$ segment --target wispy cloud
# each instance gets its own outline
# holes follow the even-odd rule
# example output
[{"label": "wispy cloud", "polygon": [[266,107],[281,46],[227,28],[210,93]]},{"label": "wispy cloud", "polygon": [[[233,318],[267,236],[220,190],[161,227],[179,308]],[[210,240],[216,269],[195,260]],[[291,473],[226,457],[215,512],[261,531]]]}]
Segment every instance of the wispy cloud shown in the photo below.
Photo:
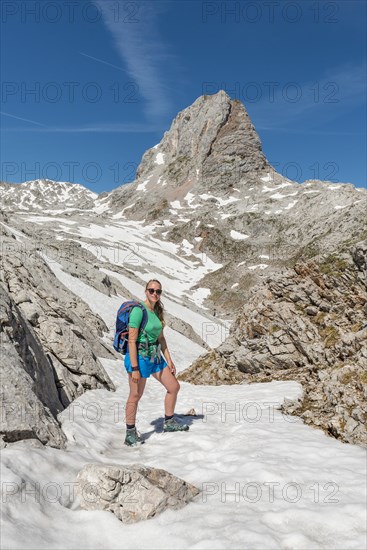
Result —
[{"label": "wispy cloud", "polygon": [[172,64],[172,56],[169,52],[169,45],[165,44],[158,31],[157,18],[164,7],[161,2],[134,2],[133,5],[139,8],[138,12],[134,15],[134,20],[124,22],[123,18],[117,17],[108,2],[93,0],[103,15],[103,19],[114,40],[114,45],[121,58],[126,65],[127,71],[138,87],[139,92],[145,101],[144,111],[149,120],[158,120],[168,114],[171,109],[171,101],[165,83],[165,77],[166,67]]},{"label": "wispy cloud", "polygon": [[[46,125],[43,124],[33,120],[28,119],[14,115],[11,114],[6,112],[0,111],[0,114],[4,116],[27,122],[37,125],[41,127],[45,127],[46,129]],[[34,128],[31,129],[34,131]]]},{"label": "wispy cloud", "polygon": [[258,130],[262,130],[278,132],[282,133],[283,132],[289,134],[312,135],[323,135],[328,136],[339,135],[350,136],[363,135],[363,132],[352,132],[340,130],[332,131],[334,130],[316,130],[304,128],[299,128],[272,126],[263,126],[257,125],[256,128]]},{"label": "wispy cloud", "polygon": [[125,72],[125,70],[123,68],[105,61],[93,56],[87,54],[83,52],[79,52],[79,54],[83,56],[91,59],[98,62],[114,68],[121,71]]},{"label": "wispy cloud", "polygon": [[49,127],[45,126],[41,128],[27,127],[23,128],[7,128],[2,131],[5,132],[28,132],[51,133],[147,133],[162,132],[162,127],[158,125],[147,123],[104,123],[100,124],[70,127],[53,126]]},{"label": "wispy cloud", "polygon": [[[353,108],[365,102],[366,96],[366,66],[344,66],[328,71],[321,78],[304,82],[279,82],[273,86],[274,95],[270,101],[269,83],[265,86],[261,99],[255,103],[248,102],[247,106],[256,122],[256,128],[260,130],[280,130],[290,128],[295,124],[301,123],[305,124],[311,120],[314,127],[318,126],[323,123],[329,122],[347,113]],[[325,130],[315,130],[321,133]]]}]

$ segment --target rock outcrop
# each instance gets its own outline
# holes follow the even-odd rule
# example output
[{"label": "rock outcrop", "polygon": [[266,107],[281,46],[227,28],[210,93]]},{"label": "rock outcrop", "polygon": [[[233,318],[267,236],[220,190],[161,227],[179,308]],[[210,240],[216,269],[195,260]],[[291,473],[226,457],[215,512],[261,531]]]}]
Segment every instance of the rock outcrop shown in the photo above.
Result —
[{"label": "rock outcrop", "polygon": [[65,408],[60,400],[52,367],[46,356],[45,352],[31,325],[2,286],[0,284],[0,327],[1,349],[1,408],[0,431],[1,446],[23,439],[35,439],[54,447],[64,447],[66,438],[57,420],[57,414]]},{"label": "rock outcrop", "polygon": [[107,328],[103,321],[89,309],[86,303],[70,293],[57,279],[42,256],[42,250],[33,249],[32,253],[3,231],[3,267],[1,275],[2,284],[33,328],[41,343],[53,368],[59,391],[59,397],[65,408],[74,399],[87,389],[106,388],[114,389],[113,385],[96,356],[108,357],[112,354],[100,342],[96,336],[102,337]]},{"label": "rock outcrop", "polygon": [[199,358],[191,367],[179,375],[179,379],[198,384],[216,384],[293,379],[300,380],[304,385],[305,394],[302,402],[288,405],[285,410],[299,413],[306,422],[322,427],[329,433],[349,442],[367,444],[366,420],[367,416],[366,400],[367,382],[367,334],[366,241],[356,244],[351,254],[339,253],[322,258],[320,262],[300,263],[266,280],[260,288],[252,289],[249,300],[233,323],[229,337],[222,345],[208,354]]},{"label": "rock outcrop", "polygon": [[114,386],[97,357],[111,357],[111,351],[99,341],[98,336],[102,337],[107,328],[101,319],[90,310],[86,303],[68,291],[58,280],[47,264],[35,242],[28,238],[33,248],[24,246],[26,236],[21,234],[24,240],[2,226],[2,267],[0,276],[1,300],[1,368],[3,411],[0,433],[4,444],[12,443],[20,439],[36,438],[44,444],[59,447],[63,446],[65,437],[57,421],[57,414],[63,410],[76,398],[89,389],[103,388],[114,390]]},{"label": "rock outcrop", "polygon": [[124,466],[93,464],[87,464],[77,476],[77,494],[82,508],[89,510],[108,510],[124,523],[133,523],[154,517],[167,509],[178,510],[184,506],[200,492],[196,487],[162,469],[158,469],[137,464]]}]

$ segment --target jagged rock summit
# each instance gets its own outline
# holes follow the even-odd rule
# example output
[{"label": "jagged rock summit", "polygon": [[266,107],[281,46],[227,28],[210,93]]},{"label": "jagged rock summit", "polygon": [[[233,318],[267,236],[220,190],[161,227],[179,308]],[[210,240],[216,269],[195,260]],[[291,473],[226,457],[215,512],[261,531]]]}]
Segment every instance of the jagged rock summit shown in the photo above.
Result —
[{"label": "jagged rock summit", "polygon": [[[197,186],[205,189],[217,190],[218,178],[218,166],[226,165],[228,176],[232,166],[236,165],[237,173],[257,172],[270,168],[262,150],[260,139],[242,103],[237,100],[232,100],[223,90],[210,96],[201,96],[190,106],[179,113],[174,120],[169,131],[165,133],[161,142],[156,146],[145,153],[137,172],[137,180],[141,181],[147,178],[153,180],[166,177],[170,180],[169,185],[176,188],[183,185],[185,194],[189,187]],[[227,179],[225,188],[230,188],[233,181]],[[147,187],[152,184],[148,182]]]},{"label": "jagged rock summit", "polygon": [[64,212],[68,210],[85,210],[94,206],[94,201],[98,195],[81,185],[68,182],[57,182],[47,179],[38,179],[16,184],[0,182],[1,202],[1,208],[5,211],[12,211],[17,210],[22,211],[53,211],[51,212],[59,211]]},{"label": "jagged rock summit", "polygon": [[[227,196],[240,181],[252,181],[254,176],[266,176],[269,172],[274,172],[263,153],[260,139],[242,103],[238,100],[232,100],[223,90],[215,94],[201,96],[191,105],[178,114],[159,144],[146,151],[137,170],[136,181],[129,185],[117,189],[101,198],[102,202],[115,212],[125,205],[129,211],[123,211],[130,217],[136,216],[141,219],[146,218],[146,212],[184,199],[190,203],[194,197],[201,202],[208,200],[205,194],[210,193],[219,196]],[[154,190],[154,194],[148,192]]]}]

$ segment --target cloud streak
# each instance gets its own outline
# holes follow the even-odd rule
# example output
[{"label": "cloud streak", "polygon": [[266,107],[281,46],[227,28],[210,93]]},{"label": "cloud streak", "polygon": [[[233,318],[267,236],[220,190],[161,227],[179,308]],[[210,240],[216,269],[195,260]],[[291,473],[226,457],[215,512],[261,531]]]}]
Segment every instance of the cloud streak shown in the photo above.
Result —
[{"label": "cloud streak", "polygon": [[125,70],[123,68],[105,61],[90,55],[86,54],[83,52],[79,52],[79,54],[83,56],[91,59],[98,62],[114,68],[121,71],[125,72]]},{"label": "cloud streak", "polygon": [[[45,126],[41,128],[28,127],[22,128],[7,128],[1,131],[5,133],[14,132],[26,132],[49,133],[128,133],[147,133],[162,132],[162,127],[158,125],[147,123],[107,123],[105,124],[99,124],[87,126],[65,127],[53,126],[55,127],[49,127]],[[20,118],[20,120],[28,120],[18,117],[13,118]]]},{"label": "cloud streak", "polygon": [[[46,129],[46,125],[43,124],[33,120],[28,119],[14,115],[10,114],[11,113],[3,112],[1,110],[0,114],[4,116],[27,122],[37,125],[41,127],[45,127]],[[33,128],[32,130],[34,130]],[[7,130],[8,132],[8,129]]]},{"label": "cloud streak", "polygon": [[[260,100],[255,103],[248,102],[247,106],[256,123],[257,129],[275,130],[290,129],[294,124],[303,123],[303,132],[310,121],[315,122],[314,126],[334,120],[347,113],[356,106],[360,105],[365,101],[366,95],[366,66],[344,66],[328,71],[321,79],[307,82],[284,83],[280,82],[273,86],[274,94],[271,101],[269,87],[264,88],[264,92]],[[292,101],[299,93],[296,101]],[[246,99],[243,100],[246,106]]]},{"label": "cloud streak", "polygon": [[169,48],[162,40],[158,32],[156,20],[163,6],[160,2],[147,3],[143,2],[135,3],[140,8],[132,22],[124,21],[119,18],[115,19],[115,15],[106,2],[93,0],[103,15],[103,21],[113,37],[114,45],[119,55],[126,65],[128,74],[137,84],[139,91],[145,102],[144,111],[149,120],[159,120],[166,116],[171,110],[171,101],[164,80],[165,67],[172,62],[172,56],[168,52]]}]

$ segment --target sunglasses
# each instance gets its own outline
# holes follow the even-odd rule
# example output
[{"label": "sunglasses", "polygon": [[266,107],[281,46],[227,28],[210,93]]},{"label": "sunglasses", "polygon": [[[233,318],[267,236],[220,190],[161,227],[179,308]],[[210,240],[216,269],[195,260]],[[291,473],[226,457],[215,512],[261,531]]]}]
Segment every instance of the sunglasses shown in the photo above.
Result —
[{"label": "sunglasses", "polygon": [[159,289],[148,288],[147,290],[151,295],[155,293],[158,295],[161,295],[162,291],[163,290]]}]

